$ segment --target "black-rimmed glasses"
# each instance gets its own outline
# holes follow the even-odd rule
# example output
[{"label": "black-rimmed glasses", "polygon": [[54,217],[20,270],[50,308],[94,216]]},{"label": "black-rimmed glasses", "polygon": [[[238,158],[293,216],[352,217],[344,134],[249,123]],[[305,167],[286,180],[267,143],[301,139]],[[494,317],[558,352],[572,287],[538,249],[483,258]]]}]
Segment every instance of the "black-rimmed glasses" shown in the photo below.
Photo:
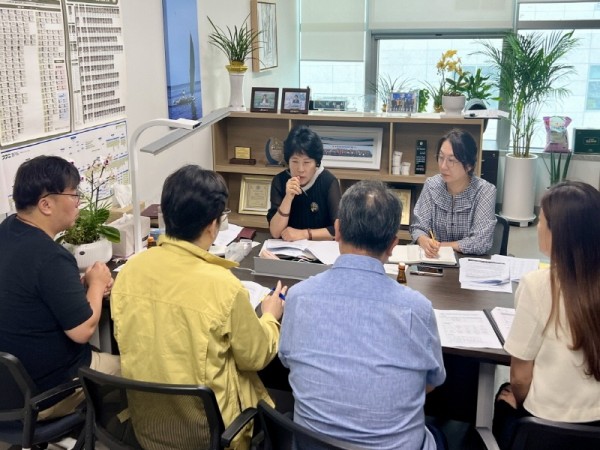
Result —
[{"label": "black-rimmed glasses", "polygon": [[48,193],[41,197],[42,199],[47,197],[51,195],[56,195],[69,196],[73,198],[78,202],[80,201],[83,196],[82,192],[78,190],[77,192],[73,194],[67,193],[62,193],[54,192]]}]

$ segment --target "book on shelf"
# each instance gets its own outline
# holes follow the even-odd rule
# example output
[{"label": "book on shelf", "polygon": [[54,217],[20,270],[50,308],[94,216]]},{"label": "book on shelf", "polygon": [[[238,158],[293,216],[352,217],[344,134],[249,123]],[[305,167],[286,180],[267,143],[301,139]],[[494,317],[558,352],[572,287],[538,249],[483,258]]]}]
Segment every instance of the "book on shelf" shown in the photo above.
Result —
[{"label": "book on shelf", "polygon": [[425,254],[424,250],[418,245],[414,244],[410,244],[406,245],[397,245],[393,250],[392,254],[388,260],[391,263],[397,263],[414,264],[419,263],[436,265],[455,266],[458,264],[454,250],[450,247],[444,246],[440,247],[438,257],[436,258],[428,258]]}]

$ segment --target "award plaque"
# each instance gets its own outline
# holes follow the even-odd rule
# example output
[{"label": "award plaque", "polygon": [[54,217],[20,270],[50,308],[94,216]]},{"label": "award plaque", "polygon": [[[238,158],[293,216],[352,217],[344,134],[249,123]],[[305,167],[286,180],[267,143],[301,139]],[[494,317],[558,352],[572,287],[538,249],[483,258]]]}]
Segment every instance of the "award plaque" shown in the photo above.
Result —
[{"label": "award plaque", "polygon": [[251,151],[250,147],[235,146],[234,151],[234,158],[231,158],[229,162],[232,164],[239,164],[252,165],[256,164],[256,160],[251,157]]},{"label": "award plaque", "polygon": [[242,175],[240,194],[239,208],[238,213],[243,214],[266,215],[270,206],[270,190],[272,177],[266,176],[256,176]]},{"label": "award plaque", "polygon": [[268,162],[267,166],[268,165],[273,166],[282,166],[284,161],[283,148],[283,143],[279,139],[275,138],[269,138],[266,143],[265,148],[266,157]]}]

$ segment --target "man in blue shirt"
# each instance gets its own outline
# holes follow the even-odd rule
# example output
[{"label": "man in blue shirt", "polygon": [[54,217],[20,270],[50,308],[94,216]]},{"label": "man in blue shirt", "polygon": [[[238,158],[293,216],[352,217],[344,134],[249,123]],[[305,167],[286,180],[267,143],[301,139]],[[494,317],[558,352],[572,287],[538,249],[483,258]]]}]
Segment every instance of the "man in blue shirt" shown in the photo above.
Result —
[{"label": "man in blue shirt", "polygon": [[312,430],[370,449],[436,449],[434,439],[425,426],[423,407],[426,393],[443,382],[445,378],[441,347],[432,305],[424,296],[386,276],[383,265],[398,241],[396,236],[401,215],[401,203],[380,181],[360,181],[347,190],[342,197],[335,226],[335,235],[341,254],[331,269],[296,285],[289,290],[282,324],[279,355],[283,364],[290,369],[289,379],[295,398],[294,421]]}]

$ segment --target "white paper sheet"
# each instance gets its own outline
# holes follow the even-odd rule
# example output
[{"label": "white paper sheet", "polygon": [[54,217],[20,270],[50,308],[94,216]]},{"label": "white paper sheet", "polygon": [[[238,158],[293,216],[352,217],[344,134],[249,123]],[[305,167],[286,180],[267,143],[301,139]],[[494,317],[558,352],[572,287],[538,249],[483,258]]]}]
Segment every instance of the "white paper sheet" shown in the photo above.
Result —
[{"label": "white paper sheet", "polygon": [[438,310],[434,310],[436,316],[437,324],[442,346],[451,347],[484,348],[493,348],[498,349],[502,348],[501,344],[491,324],[483,311],[455,310]]},{"label": "white paper sheet", "polygon": [[513,257],[501,255],[493,255],[491,258],[492,261],[499,261],[508,263],[509,267],[510,277],[511,281],[519,282],[522,276],[529,272],[539,269],[540,259],[530,259]]},{"label": "white paper sheet", "polygon": [[514,318],[515,312],[514,308],[496,307],[492,309],[491,314],[502,336],[506,340],[511,328]]},{"label": "white paper sheet", "polygon": [[260,304],[263,298],[270,293],[271,289],[261,285],[258,283],[251,281],[247,281],[241,280],[243,285],[249,292],[250,302],[255,310],[259,303]]}]

